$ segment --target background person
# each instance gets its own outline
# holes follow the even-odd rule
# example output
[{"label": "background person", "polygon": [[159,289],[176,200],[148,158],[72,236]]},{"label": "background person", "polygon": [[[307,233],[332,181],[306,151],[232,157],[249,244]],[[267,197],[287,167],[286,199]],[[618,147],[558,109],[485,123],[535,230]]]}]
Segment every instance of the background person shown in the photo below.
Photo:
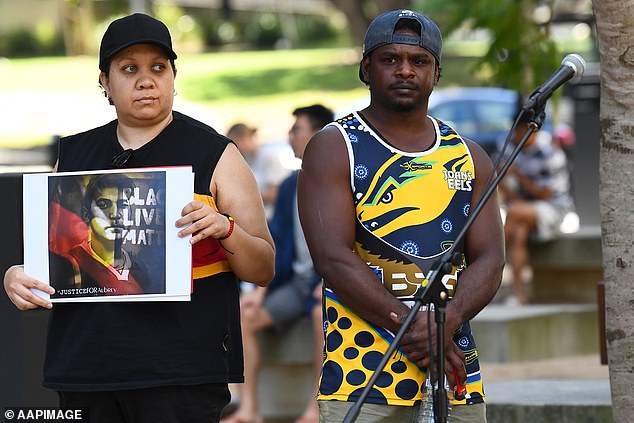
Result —
[{"label": "background person", "polygon": [[[281,331],[311,310],[313,302],[312,295],[319,278],[315,273],[310,255],[299,221],[297,206],[297,183],[298,171],[295,171],[282,182],[272,219],[269,226],[276,246],[275,277],[269,285],[244,294],[241,300],[243,342],[245,349],[245,381],[240,391],[240,403],[237,411],[222,421],[228,423],[251,422],[261,422],[257,393],[260,357],[260,351],[256,335],[259,331],[270,328]],[[293,111],[295,120],[289,132],[289,142],[297,158],[301,159],[312,135],[332,121],[334,116],[331,110],[319,104],[298,108]],[[316,398],[312,396],[305,411],[297,421],[303,423],[318,422]],[[323,331],[320,331],[315,343],[315,353],[320,365],[323,347]],[[315,386],[319,375],[320,366],[315,375]]]},{"label": "background person", "polygon": [[232,125],[227,132],[227,137],[233,140],[253,172],[257,182],[264,203],[267,220],[271,218],[279,190],[279,186],[283,179],[287,177],[290,170],[284,167],[280,158],[274,151],[269,151],[258,143],[257,136],[257,129],[253,128],[242,122],[239,122]]},{"label": "background person", "polygon": [[[441,34],[435,23],[425,16],[409,10],[395,10],[374,18],[367,31],[359,73],[360,79],[369,86],[371,101],[367,108],[339,119],[315,135],[306,149],[299,179],[298,192],[300,218],[316,270],[325,280],[324,316],[326,327],[326,344],[318,397],[320,422],[340,422],[359,395],[409,310],[408,306],[433,261],[449,247],[464,224],[471,208],[481,194],[492,164],[486,153],[475,143],[462,139],[446,124],[427,116],[429,97],[440,76]],[[468,322],[493,298],[500,283],[504,259],[503,234],[497,199],[493,194],[457,251],[463,251],[467,267],[455,268],[445,281],[452,299],[446,307],[445,340],[445,372],[451,386],[455,386],[454,367],[463,383],[468,373],[468,399],[453,402],[452,421],[485,422],[486,417],[482,384],[476,349]],[[399,351],[392,356],[361,410],[358,422],[382,421],[387,422],[416,421],[429,361],[427,314],[421,310],[401,341]],[[435,339],[435,326],[432,322],[431,331]]]},{"label": "background person", "polygon": [[90,410],[90,422],[131,422],[136,423],[217,421],[230,396],[227,383],[243,381],[242,348],[239,315],[239,296],[236,277],[265,286],[273,276],[274,250],[255,180],[246,163],[233,143],[205,124],[172,110],[176,59],[168,29],[162,22],[143,14],[134,14],[112,21],[102,38],[99,60],[99,80],[109,101],[115,107],[117,119],[97,128],[61,140],[57,167],[58,171],[80,171],[119,167],[132,168],[191,165],[194,173],[194,199],[183,207],[180,220],[168,223],[180,227],[179,236],[189,238],[192,245],[192,294],[190,302],[102,303],[62,303],[54,305],[30,292],[33,287],[53,295],[53,288],[26,275],[21,266],[13,266],[5,273],[4,286],[11,301],[21,310],[43,307],[53,308],[48,329],[43,386],[58,391],[61,408],[85,408]]},{"label": "background person", "polygon": [[[508,261],[511,266],[513,286],[513,295],[506,302],[524,304],[528,303],[528,296],[525,289],[523,275],[529,259],[528,247],[530,242],[543,242],[555,239],[561,235],[560,227],[566,215],[575,209],[570,192],[570,176],[566,156],[563,150],[553,142],[549,133],[541,130],[533,132],[507,172],[500,185],[500,189],[506,214],[504,228]],[[529,126],[530,114],[524,113],[520,119],[512,136],[512,141],[518,145]],[[508,155],[513,150],[507,148]]]}]

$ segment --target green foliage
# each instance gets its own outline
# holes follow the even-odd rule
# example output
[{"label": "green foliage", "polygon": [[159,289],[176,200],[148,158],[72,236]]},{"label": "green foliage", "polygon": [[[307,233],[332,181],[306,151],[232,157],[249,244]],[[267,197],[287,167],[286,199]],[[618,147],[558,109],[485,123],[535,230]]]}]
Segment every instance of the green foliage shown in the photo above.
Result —
[{"label": "green foliage", "polygon": [[21,28],[10,33],[7,38],[6,44],[7,56],[33,56],[37,53],[39,48],[37,39],[32,31]]},{"label": "green foliage", "polygon": [[466,26],[470,29],[484,29],[489,31],[491,40],[488,50],[476,63],[473,71],[483,75],[491,85],[498,85],[517,90],[528,95],[532,87],[536,86],[558,67],[560,54],[554,41],[548,37],[544,27],[539,26],[531,17],[536,5],[544,3],[537,0],[477,0],[448,2],[441,0],[427,0],[418,4],[418,9],[423,10],[438,23],[446,39],[453,32]]},{"label": "green foliage", "polygon": [[190,14],[201,28],[202,37],[206,47],[217,48],[229,47],[243,49],[270,49],[278,47],[280,40],[288,39],[292,48],[313,48],[327,45],[331,47],[344,37],[341,30],[337,29],[328,17],[316,15],[299,15],[238,11],[234,11],[226,17],[219,12],[211,12],[203,13],[192,9]]},{"label": "green foliage", "polygon": [[11,57],[33,57],[43,55],[58,55],[64,52],[63,41],[60,34],[44,34],[40,36],[35,29],[18,28],[6,34],[0,36],[0,56]]},{"label": "green foliage", "polygon": [[256,18],[245,28],[245,38],[248,43],[256,48],[272,48],[279,39],[283,37],[283,35],[280,21],[278,16],[272,13],[263,13]]},{"label": "green foliage", "polygon": [[232,42],[236,39],[236,35],[238,31],[237,27],[234,23],[226,22],[219,18],[213,15],[206,15],[203,17],[197,17],[197,21],[201,27],[203,40],[206,47],[218,47],[227,42]]},{"label": "green foliage", "polygon": [[195,19],[184,11],[181,7],[168,3],[157,3],[153,10],[153,15],[167,25],[170,30],[173,42],[177,51],[183,52],[192,50],[197,51],[202,43],[203,37],[203,32]]},{"label": "green foliage", "polygon": [[325,16],[314,16],[302,15],[295,18],[298,31],[298,42],[300,46],[310,47],[327,42],[334,41],[341,36],[337,30]]}]

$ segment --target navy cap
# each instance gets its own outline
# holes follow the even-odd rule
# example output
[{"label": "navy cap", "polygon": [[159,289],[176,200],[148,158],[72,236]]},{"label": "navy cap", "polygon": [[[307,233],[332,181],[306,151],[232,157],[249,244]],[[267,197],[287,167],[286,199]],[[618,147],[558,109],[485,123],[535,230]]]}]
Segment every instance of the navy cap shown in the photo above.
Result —
[{"label": "navy cap", "polygon": [[168,29],[166,25],[160,21],[148,15],[139,13],[135,13],[111,22],[103,36],[100,47],[99,64],[100,70],[105,72],[108,67],[110,60],[118,53],[126,48],[136,44],[148,43],[157,45],[163,48],[166,52],[169,59],[173,60],[177,58],[177,54],[173,51],[171,37]]},{"label": "navy cap", "polygon": [[[434,57],[439,67],[441,62],[442,42],[442,38],[440,30],[436,24],[428,17],[420,13],[404,9],[400,9],[384,13],[378,16],[370,23],[365,36],[363,48],[363,59],[374,50],[382,46],[395,43],[400,44],[404,44],[417,45],[429,51]],[[400,19],[409,19],[417,21],[420,24],[421,30],[420,36],[414,36],[399,34],[394,34],[395,27]],[[359,77],[364,83],[361,73],[361,69],[359,69]]]}]

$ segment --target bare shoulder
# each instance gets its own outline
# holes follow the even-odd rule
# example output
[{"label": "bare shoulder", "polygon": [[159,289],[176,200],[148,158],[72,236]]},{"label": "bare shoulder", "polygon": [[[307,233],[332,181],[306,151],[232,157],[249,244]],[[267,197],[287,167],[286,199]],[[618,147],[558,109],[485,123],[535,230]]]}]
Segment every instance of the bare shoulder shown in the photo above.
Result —
[{"label": "bare shoulder", "polygon": [[345,148],[344,139],[342,134],[336,126],[332,125],[329,125],[315,133],[308,144],[308,148],[314,149],[333,148]]},{"label": "bare shoulder", "polygon": [[476,172],[489,172],[493,167],[492,161],[489,156],[481,146],[475,142],[469,139],[463,138],[463,139],[468,147],[473,159]]},{"label": "bare shoulder", "polygon": [[329,125],[315,134],[311,139],[306,148],[302,162],[302,169],[311,168],[317,166],[323,169],[340,166],[342,164],[347,164],[348,158],[347,147],[343,135],[336,126]]}]

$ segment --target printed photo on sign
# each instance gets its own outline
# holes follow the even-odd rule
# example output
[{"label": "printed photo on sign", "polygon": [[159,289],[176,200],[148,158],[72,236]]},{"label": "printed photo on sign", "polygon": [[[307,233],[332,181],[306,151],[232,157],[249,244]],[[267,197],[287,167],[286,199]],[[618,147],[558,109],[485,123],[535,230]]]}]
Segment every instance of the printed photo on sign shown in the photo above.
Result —
[{"label": "printed photo on sign", "polygon": [[[50,298],[51,302],[189,300],[191,292],[191,246],[188,239],[179,237],[175,222],[180,216],[182,207],[193,199],[193,174],[190,167],[174,167],[38,174],[24,175],[24,205],[25,271],[37,279],[50,284],[56,291]],[[48,294],[36,290],[37,294],[49,298]]]},{"label": "printed photo on sign", "polygon": [[49,269],[50,281],[56,292],[51,298],[60,298],[80,296],[156,294],[165,293],[165,230],[164,226],[165,204],[161,199],[165,191],[165,173],[113,173],[89,175],[55,176],[48,177],[49,199]]}]

